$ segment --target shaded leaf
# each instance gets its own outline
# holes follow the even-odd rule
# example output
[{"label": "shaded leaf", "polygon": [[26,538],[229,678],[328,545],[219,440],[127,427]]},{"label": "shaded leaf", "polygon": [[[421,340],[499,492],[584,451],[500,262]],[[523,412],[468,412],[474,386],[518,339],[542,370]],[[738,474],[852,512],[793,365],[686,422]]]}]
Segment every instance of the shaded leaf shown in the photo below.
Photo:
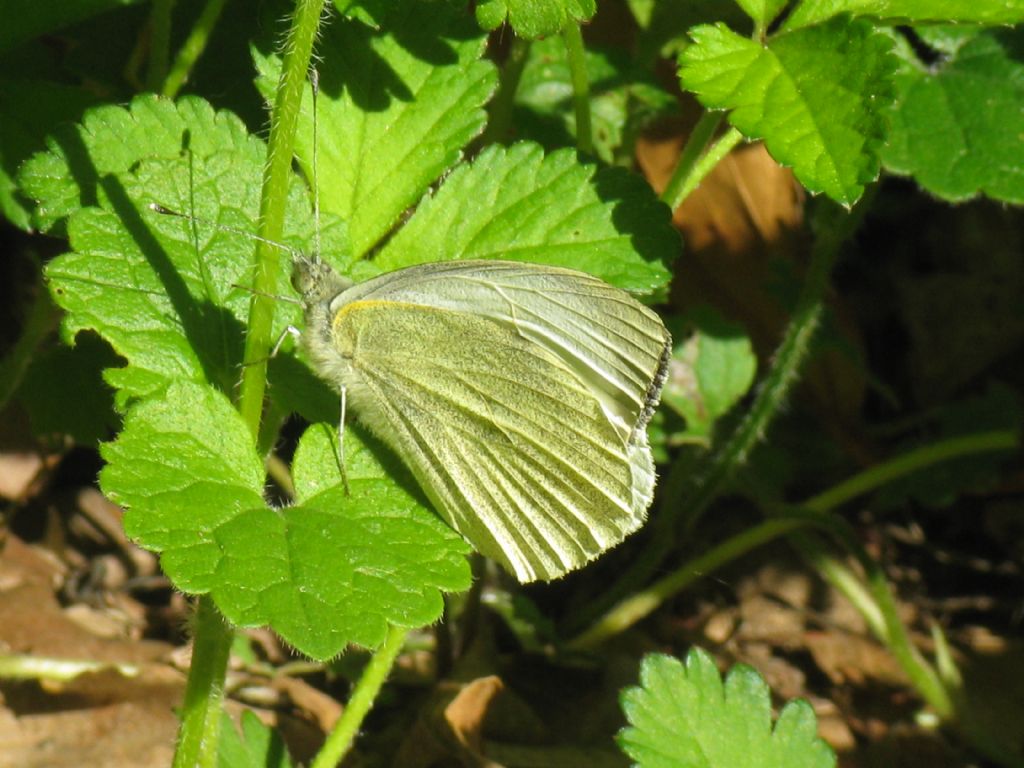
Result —
[{"label": "shaded leaf", "polygon": [[15,178],[18,168],[33,153],[44,149],[44,137],[61,123],[79,119],[86,108],[96,102],[95,96],[82,89],[38,79],[0,79],[0,212],[19,228],[27,231],[31,225],[30,211],[32,206],[17,188]]},{"label": "shaded leaf", "polygon": [[113,393],[100,376],[104,368],[116,366],[119,362],[108,345],[92,333],[83,333],[77,338],[74,348],[63,345],[55,346],[35,356],[17,392],[17,398],[25,407],[29,414],[34,434],[55,434],[70,435],[79,445],[94,446],[101,440],[107,439],[120,423],[113,407]]},{"label": "shaded leaf", "polygon": [[[599,158],[609,164],[632,164],[635,140],[641,129],[659,117],[677,111],[678,101],[644,72],[636,71],[624,51],[612,49],[604,50],[589,45],[585,52],[585,64],[589,84],[594,150]],[[534,42],[530,47],[529,55],[516,91],[516,110],[514,121],[517,137],[539,140],[550,150],[574,144],[576,124],[571,77],[564,40],[559,35]]]},{"label": "shaded leaf", "polygon": [[869,16],[888,22],[898,23],[949,22],[997,24],[1013,24],[1024,20],[1024,4],[1016,0],[999,0],[992,2],[978,2],[974,0],[802,0],[784,25],[789,29],[817,24],[840,14],[849,14],[855,16]]},{"label": "shaded leaf", "polygon": [[243,710],[240,719],[240,733],[226,712],[222,712],[221,737],[219,742],[217,760],[219,768],[289,768],[293,765],[284,742],[275,730],[263,724],[255,713],[250,710]]},{"label": "shaded leaf", "polygon": [[7,50],[22,42],[43,34],[57,31],[82,20],[120,6],[131,4],[137,0],[77,0],[73,2],[41,3],[30,0],[9,0],[5,3],[4,12],[5,21],[0,30],[0,51]]},{"label": "shaded leaf", "polygon": [[757,359],[750,341],[739,324],[730,323],[705,306],[693,313],[694,330],[688,337],[674,333],[675,344],[669,364],[669,374],[662,396],[662,402],[686,420],[686,430],[672,437],[674,441],[709,443],[715,423],[745,395],[753,383],[757,368]]},{"label": "shaded leaf", "polygon": [[923,64],[907,44],[899,47],[901,63],[896,80],[898,93],[889,140],[881,155],[887,171],[909,175],[929,192],[948,200],[959,201],[981,194],[1008,202],[1024,203],[1024,167],[1021,162],[1024,125],[1024,34],[1020,29],[1012,31],[969,33],[934,41],[938,49],[947,53],[934,65]]}]

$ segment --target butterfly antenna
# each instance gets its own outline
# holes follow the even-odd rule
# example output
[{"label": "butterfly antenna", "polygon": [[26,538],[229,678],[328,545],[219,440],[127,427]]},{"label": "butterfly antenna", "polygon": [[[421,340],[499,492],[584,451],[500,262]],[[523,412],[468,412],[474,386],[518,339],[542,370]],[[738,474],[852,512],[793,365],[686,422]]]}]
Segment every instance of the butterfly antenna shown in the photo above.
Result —
[{"label": "butterfly antenna", "polygon": [[147,207],[152,211],[159,214],[181,218],[196,224],[202,224],[213,228],[242,236],[282,250],[288,253],[295,259],[303,256],[302,252],[286,244],[265,238],[250,232],[189,214],[183,213],[166,207],[157,203],[149,203]]},{"label": "butterfly antenna", "polygon": [[309,70],[309,77],[312,93],[312,172],[314,231],[314,247],[313,254],[315,259],[320,260],[320,210],[318,172],[318,111],[317,107],[319,87],[319,74],[315,66]]}]

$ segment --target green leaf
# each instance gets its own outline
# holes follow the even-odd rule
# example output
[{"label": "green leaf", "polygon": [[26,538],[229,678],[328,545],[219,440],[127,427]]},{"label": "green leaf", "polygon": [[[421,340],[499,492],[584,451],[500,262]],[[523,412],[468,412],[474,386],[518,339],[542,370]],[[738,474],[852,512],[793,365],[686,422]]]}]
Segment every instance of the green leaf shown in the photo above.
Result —
[{"label": "green leaf", "polygon": [[[382,642],[389,624],[411,628],[436,621],[443,608],[440,591],[468,588],[467,544],[415,498],[389,480],[350,477],[350,496],[338,483],[285,509],[268,508],[262,497],[263,469],[244,422],[224,395],[206,386],[182,381],[171,385],[163,397],[148,399],[129,409],[121,435],[101,451],[108,464],[99,477],[103,492],[126,507],[125,530],[145,548],[159,552],[164,570],[181,591],[211,595],[223,615],[240,626],[270,626],[297,649],[314,658],[329,659],[350,643],[373,647]],[[308,449],[297,459],[296,474],[308,476]]]},{"label": "green leaf", "polygon": [[779,13],[787,4],[788,0],[735,0],[751,18],[762,28],[770,24]]},{"label": "green leaf", "polygon": [[816,734],[816,721],[811,706],[802,700],[791,701],[782,709],[773,731],[768,687],[755,670],[742,664],[734,667],[723,684],[712,659],[706,652],[695,648],[688,654],[685,666],[673,657],[657,654],[646,655],[641,664],[641,686],[625,690],[621,697],[622,707],[631,726],[620,732],[617,739],[621,748],[641,768],[763,768],[767,766],[784,766],[788,768],[830,768],[836,761],[831,749]]},{"label": "green leaf", "polygon": [[669,373],[662,396],[662,403],[675,411],[686,420],[686,430],[672,437],[674,441],[710,443],[711,434],[717,420],[731,409],[748,391],[753,383],[757,367],[757,359],[750,341],[740,326],[726,321],[712,310],[702,309],[694,314],[693,321],[695,328],[688,338],[674,331],[673,338],[682,341],[675,345],[669,364]]},{"label": "green leaf", "polygon": [[[484,128],[486,117],[483,107],[496,86],[495,67],[481,58],[487,39],[462,12],[439,2],[394,3],[387,0],[361,3],[360,10],[371,13],[378,27],[357,18],[339,18],[326,28],[317,50],[321,60],[317,134],[317,171],[321,210],[335,213],[347,222],[354,253],[362,256],[392,228],[406,209],[415,204],[432,183],[460,159],[463,147]],[[308,92],[296,139],[296,153],[307,178],[312,178],[312,145],[311,96]],[[280,65],[278,58],[256,56],[259,89],[270,99],[276,87]]]},{"label": "green leaf", "polygon": [[[19,176],[23,188],[40,202],[35,215],[41,228],[68,231],[72,252],[52,260],[45,270],[55,302],[66,311],[61,330],[69,342],[80,330],[96,330],[127,362],[127,367],[107,371],[107,381],[118,389],[118,404],[162,390],[171,380],[184,379],[209,383],[231,392],[237,380],[242,351],[242,335],[251,297],[243,286],[250,282],[252,243],[243,233],[255,232],[260,179],[265,161],[265,148],[232,114],[215,112],[205,101],[187,97],[176,104],[142,95],[128,109],[108,105],[88,112],[82,124],[62,131],[48,142],[51,151],[31,157]],[[289,203],[289,215],[284,239],[297,247],[311,241],[312,225],[307,194],[296,177]],[[343,229],[335,221],[323,229],[333,255],[344,255]],[[154,213],[146,207],[152,201],[204,219],[194,222]],[[278,293],[288,293],[290,264],[284,258],[278,278]],[[282,324],[297,321],[295,307],[281,306]],[[217,229],[215,225],[233,227],[243,234]]]},{"label": "green leaf", "polygon": [[[629,56],[622,50],[589,48],[585,49],[585,62],[589,89],[595,153],[607,164],[630,165],[634,159],[635,140],[641,129],[657,118],[678,111],[678,101],[645,72],[635,72]],[[575,115],[571,77],[564,40],[560,35],[533,42],[514,97],[517,108],[514,121],[517,136],[537,140],[551,150],[575,144]]]},{"label": "green leaf", "polygon": [[841,14],[856,16],[867,16],[891,23],[957,22],[961,23],[1012,24],[1024,21],[1024,3],[1019,0],[918,0],[804,0],[796,8],[786,22],[785,27],[791,29],[813,25]]},{"label": "green leaf", "polygon": [[890,137],[881,157],[887,170],[910,176],[926,190],[946,200],[959,201],[982,194],[1007,202],[1024,203],[1024,169],[1022,165],[1024,124],[1024,32],[1019,29],[1011,31],[989,31],[935,40],[936,49],[949,53],[932,66],[920,62],[908,44],[900,47],[902,62],[897,75],[898,103],[893,111]]},{"label": "green leaf", "polygon": [[375,261],[384,271],[436,260],[441,255],[448,259],[499,258],[544,263],[586,271],[622,288],[639,293],[649,293],[663,287],[671,276],[665,264],[678,253],[678,236],[671,227],[669,209],[656,199],[648,184],[619,169],[597,170],[593,164],[579,164],[574,151],[564,150],[545,156],[539,146],[523,143],[507,148],[490,146],[470,165],[461,166],[452,172],[436,194],[424,198],[413,217],[386,245]]},{"label": "green leaf", "polygon": [[[309,427],[303,435],[296,449],[292,477],[297,497],[301,499],[314,496],[337,485],[340,478],[337,450],[337,430],[320,422]],[[344,466],[348,480],[378,480],[396,476],[406,479],[407,472],[390,451],[371,436],[358,424],[346,423]]]},{"label": "green leaf", "polygon": [[691,29],[694,42],[680,57],[682,84],[710,109],[730,109],[729,122],[751,139],[762,138],[773,157],[783,165],[791,166],[800,182],[812,192],[822,192],[848,206],[861,196],[865,184],[877,178],[879,169],[878,148],[884,136],[884,112],[894,100],[891,73],[897,61],[889,53],[891,41],[866,22],[838,19],[821,26],[783,34],[770,39],[766,46],[737,35],[722,24]]},{"label": "green leaf", "polygon": [[263,724],[256,714],[250,710],[244,710],[240,716],[240,733],[225,710],[221,713],[221,737],[218,747],[217,768],[289,768],[293,765],[284,742],[275,730]]},{"label": "green leaf", "polygon": [[518,36],[533,39],[559,33],[568,21],[578,22],[591,20],[596,11],[596,0],[547,0],[540,2],[533,0],[480,0],[476,5],[476,15],[478,23],[483,29],[491,30],[495,29],[507,20],[509,24]]}]

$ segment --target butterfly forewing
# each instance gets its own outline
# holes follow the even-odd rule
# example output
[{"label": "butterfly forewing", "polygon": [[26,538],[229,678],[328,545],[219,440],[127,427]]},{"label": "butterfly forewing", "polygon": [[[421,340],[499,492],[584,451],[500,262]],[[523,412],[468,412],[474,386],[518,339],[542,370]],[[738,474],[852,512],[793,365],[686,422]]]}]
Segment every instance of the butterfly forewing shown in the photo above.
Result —
[{"label": "butterfly forewing", "polygon": [[652,384],[659,390],[667,352],[668,335],[659,317],[624,292],[588,275],[558,268],[518,262],[476,260],[426,264],[391,273],[353,288],[339,299],[339,305],[363,298],[425,305],[490,318],[514,329],[518,335],[547,349],[581,377],[618,429],[629,435],[646,427]]}]

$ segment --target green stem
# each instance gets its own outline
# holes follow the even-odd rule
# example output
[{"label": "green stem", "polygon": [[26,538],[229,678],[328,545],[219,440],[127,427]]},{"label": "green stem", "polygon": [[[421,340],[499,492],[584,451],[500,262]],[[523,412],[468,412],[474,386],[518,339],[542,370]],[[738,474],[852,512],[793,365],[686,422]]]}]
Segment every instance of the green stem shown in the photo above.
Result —
[{"label": "green stem", "polygon": [[718,164],[726,156],[744,139],[743,135],[735,129],[730,128],[697,161],[693,169],[679,190],[679,197],[676,207],[692,193],[700,183]]},{"label": "green stem", "polygon": [[933,666],[924,659],[912,643],[899,615],[897,604],[883,570],[863,549],[852,530],[837,518],[832,518],[835,523],[831,530],[844,547],[852,553],[866,573],[869,595],[860,582],[847,568],[825,553],[825,545],[816,537],[801,533],[790,534],[789,540],[813,566],[864,615],[873,634],[889,648],[919,694],[940,718],[948,722],[955,722],[974,748],[998,765],[1024,767],[1024,762],[992,729],[988,721],[978,718],[963,697],[960,676],[941,632],[932,629],[936,645],[937,666]]},{"label": "green stem", "polygon": [[213,768],[217,763],[221,717],[226,669],[234,632],[220,615],[209,596],[199,596],[194,620],[192,657],[181,714],[181,724],[173,764],[174,768]]},{"label": "green stem", "polygon": [[[888,643],[888,631],[886,618],[869,590],[853,571],[819,546],[811,546],[806,542],[817,542],[811,537],[791,536],[790,542],[810,566],[839,592],[845,596],[865,620],[871,632],[884,643]],[[866,556],[851,536],[842,540],[848,547],[853,546],[859,554]]]},{"label": "green stem", "polygon": [[1018,434],[1008,431],[993,431],[952,438],[927,445],[869,468],[805,502],[803,506],[814,511],[823,512],[831,510],[856,497],[870,492],[896,479],[943,461],[977,453],[1016,449],[1019,444]]},{"label": "green stem", "polygon": [[0,680],[27,680],[69,682],[84,674],[100,673],[106,670],[114,670],[124,677],[137,677],[140,673],[139,666],[132,664],[121,664],[99,661],[15,654],[0,654]]},{"label": "green stem", "polygon": [[812,250],[811,260],[797,305],[769,370],[748,413],[720,448],[696,464],[682,459],[675,463],[665,483],[661,503],[652,520],[654,528],[645,548],[613,586],[594,602],[590,610],[582,612],[579,620],[587,624],[614,604],[649,581],[676,544],[680,513],[686,515],[686,528],[692,527],[765,432],[787,396],[806,357],[821,314],[828,277],[838,249],[850,226],[836,223],[820,234]]},{"label": "green stem", "polygon": [[174,2],[170,0],[154,0],[151,8],[149,22],[150,31],[149,40],[149,52],[146,75],[146,89],[156,91],[167,70],[169,56],[171,21]]},{"label": "green stem", "polygon": [[[261,199],[259,235],[267,241],[280,241],[288,189],[292,176],[291,166],[295,132],[306,74],[323,7],[323,0],[298,0],[285,48],[283,65],[272,117]],[[174,764],[175,768],[212,767],[217,758],[224,678],[233,634],[208,596],[200,596],[195,622],[193,654],[186,690],[179,741]],[[280,257],[278,250],[260,242],[255,249],[255,279],[245,351],[239,410],[254,438],[258,441],[266,382],[267,355],[271,345],[275,303],[272,298]]]},{"label": "green stem", "polygon": [[940,717],[947,720],[954,716],[955,710],[949,691],[936,671],[920,654],[910,640],[909,635],[900,618],[897,604],[882,567],[864,550],[852,528],[840,518],[811,511],[821,520],[828,520],[827,527],[834,538],[855,557],[864,572],[870,598],[866,598],[862,590],[849,588],[858,581],[847,569],[829,556],[823,543],[816,537],[798,531],[789,536],[790,541],[812,565],[826,564],[822,574],[834,587],[848,597],[857,609],[868,609],[863,614],[875,636],[888,647],[919,693]]},{"label": "green stem", "polygon": [[277,242],[281,240],[287,194],[292,177],[292,162],[297,122],[313,45],[323,10],[324,0],[298,0],[292,23],[284,48],[284,57],[273,110],[268,147],[268,160],[265,167],[261,197],[258,235],[264,240],[255,246],[255,273],[246,340],[243,371],[239,402],[239,410],[254,437],[258,438],[265,391],[268,353],[273,342],[272,329],[276,302],[270,297],[274,294],[276,277],[280,273],[280,250],[269,246],[266,241]]},{"label": "green stem", "polygon": [[589,628],[568,643],[568,647],[575,649],[585,649],[594,647],[640,621],[695,580],[705,577],[718,568],[734,560],[749,551],[800,526],[814,522],[806,516],[789,519],[775,519],[764,522],[720,544],[700,557],[686,563],[667,576],[623,600],[613,607]]},{"label": "green stem", "polygon": [[577,149],[583,154],[593,154],[594,150],[590,107],[589,84],[586,68],[585,52],[580,25],[575,20],[569,20],[563,29],[563,38],[565,42],[573,92],[573,100],[576,124],[576,135]]},{"label": "green stem", "polygon": [[707,149],[724,116],[723,112],[704,112],[692,130],[680,155],[672,175],[660,198],[674,210],[681,204],[685,197],[682,191],[685,186],[697,186],[690,183],[697,162]]},{"label": "green stem", "polygon": [[227,0],[207,0],[188,37],[179,51],[167,77],[163,80],[162,95],[172,99],[177,95],[198,59],[204,51]]},{"label": "green stem", "polygon": [[511,44],[508,56],[502,69],[500,82],[496,93],[489,106],[489,118],[487,127],[480,139],[480,144],[484,146],[507,139],[512,122],[516,94],[530,51],[531,41],[523,38],[515,37]]},{"label": "green stem", "polygon": [[383,645],[375,652],[360,678],[342,714],[321,750],[311,764],[310,768],[332,768],[337,765],[350,747],[354,738],[387,677],[403,645],[408,629],[390,627]]},{"label": "green stem", "polygon": [[734,472],[746,459],[750,451],[763,436],[787,397],[807,356],[822,312],[830,271],[841,245],[854,231],[865,208],[863,202],[851,213],[825,201],[818,210],[815,242],[801,292],[789,323],[769,369],[747,414],[719,448],[695,464],[688,460],[676,460],[664,485],[658,512],[652,519],[653,530],[644,549],[620,578],[575,619],[584,627],[629,593],[638,590],[652,578],[675,545],[680,533],[680,515],[685,515],[682,528],[688,531],[722,490]]}]

